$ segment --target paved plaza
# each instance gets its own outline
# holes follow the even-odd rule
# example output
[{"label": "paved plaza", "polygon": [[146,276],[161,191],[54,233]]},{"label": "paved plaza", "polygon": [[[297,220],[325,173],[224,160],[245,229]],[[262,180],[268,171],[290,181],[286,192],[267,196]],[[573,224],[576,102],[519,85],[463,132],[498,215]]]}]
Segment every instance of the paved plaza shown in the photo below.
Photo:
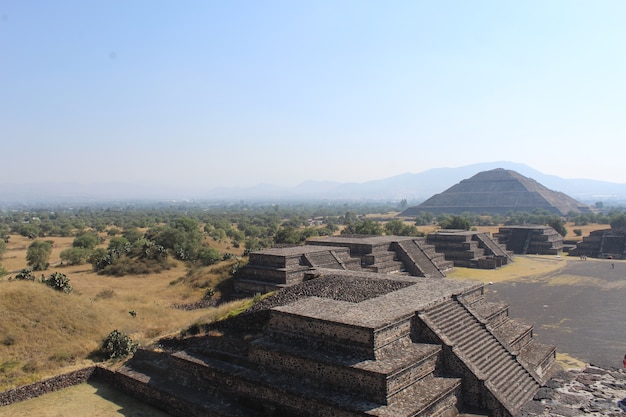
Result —
[{"label": "paved plaza", "polygon": [[626,352],[626,261],[592,259],[582,260],[577,257],[568,257],[562,269],[544,276],[518,279],[494,284],[486,287],[488,299],[492,301],[500,300],[510,304],[510,315],[517,318],[522,318],[535,325],[535,336],[539,342],[557,346],[558,353],[565,353],[584,362],[604,367],[622,367],[622,360]]}]

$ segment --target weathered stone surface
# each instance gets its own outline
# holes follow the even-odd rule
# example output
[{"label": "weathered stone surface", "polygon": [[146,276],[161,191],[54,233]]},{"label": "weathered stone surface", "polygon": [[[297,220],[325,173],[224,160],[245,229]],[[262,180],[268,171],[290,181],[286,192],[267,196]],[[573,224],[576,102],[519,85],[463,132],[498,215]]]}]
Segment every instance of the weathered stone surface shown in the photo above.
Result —
[{"label": "weathered stone surface", "polygon": [[534,400],[527,402],[520,411],[519,417],[576,416],[584,415],[595,416],[621,416],[625,413],[618,407],[618,402],[626,397],[626,387],[624,383],[626,372],[619,370],[610,370],[592,366],[589,366],[582,370],[560,371],[535,395]]}]

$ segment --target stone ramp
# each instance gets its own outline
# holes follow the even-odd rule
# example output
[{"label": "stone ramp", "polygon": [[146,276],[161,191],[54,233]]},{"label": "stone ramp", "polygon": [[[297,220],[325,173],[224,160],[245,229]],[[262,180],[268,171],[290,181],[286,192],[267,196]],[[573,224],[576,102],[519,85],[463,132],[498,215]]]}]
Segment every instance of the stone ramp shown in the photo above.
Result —
[{"label": "stone ramp", "polygon": [[426,252],[425,246],[417,240],[405,240],[403,241],[399,241],[396,245],[399,258],[404,261],[406,267],[413,275],[434,278],[446,276],[435,264],[430,256]]},{"label": "stone ramp", "polygon": [[476,233],[475,237],[486,250],[485,252],[489,255],[506,259],[506,263],[514,261],[511,254],[504,249],[493,239],[486,233]]},{"label": "stone ramp", "polygon": [[483,380],[485,388],[501,403],[511,415],[515,415],[523,403],[532,397],[539,387],[539,383],[534,379],[532,374],[519,362],[487,328],[458,301],[452,299],[418,314],[424,322],[445,344],[450,345],[458,358],[473,372],[478,380]]},{"label": "stone ramp", "polygon": [[340,269],[344,270],[347,269],[333,251],[329,250],[330,251],[325,251],[306,253],[303,255],[304,257],[311,267],[323,268],[334,269]]}]

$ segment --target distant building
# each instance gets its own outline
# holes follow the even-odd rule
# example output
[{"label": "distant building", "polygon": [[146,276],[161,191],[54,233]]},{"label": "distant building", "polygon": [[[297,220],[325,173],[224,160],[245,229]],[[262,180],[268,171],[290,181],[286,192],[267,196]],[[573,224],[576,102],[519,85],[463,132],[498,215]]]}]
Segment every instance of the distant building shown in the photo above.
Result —
[{"label": "distant building", "polygon": [[468,179],[464,180],[441,193],[433,196],[419,205],[407,208],[399,216],[417,216],[421,212],[429,212],[435,214],[460,214],[466,212],[482,214],[505,214],[510,211],[517,212],[532,212],[538,208],[557,215],[565,215],[570,212],[582,213],[589,212],[590,208],[561,192],[553,191],[533,180],[513,171],[499,168],[493,170],[481,172]]}]

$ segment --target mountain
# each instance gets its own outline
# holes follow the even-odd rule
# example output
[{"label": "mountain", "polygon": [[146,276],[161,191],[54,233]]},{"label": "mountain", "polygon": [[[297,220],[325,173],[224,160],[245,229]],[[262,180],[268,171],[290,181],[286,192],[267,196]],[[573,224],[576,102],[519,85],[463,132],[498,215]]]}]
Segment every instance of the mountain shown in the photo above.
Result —
[{"label": "mountain", "polygon": [[115,201],[159,201],[182,200],[235,201],[241,200],[274,201],[278,200],[389,201],[397,201],[404,199],[410,202],[420,202],[479,172],[500,168],[515,171],[542,184],[550,190],[562,192],[581,202],[594,203],[598,201],[611,202],[626,202],[626,184],[622,184],[586,179],[565,179],[557,176],[544,174],[524,164],[503,161],[474,164],[456,168],[436,168],[417,173],[406,173],[382,179],[360,183],[343,183],[328,181],[306,181],[294,187],[289,187],[261,184],[251,187],[221,187],[208,190],[193,189],[187,186],[167,187],[134,183],[62,184],[32,184],[20,185],[0,183],[0,204],[15,203],[91,203]]}]

